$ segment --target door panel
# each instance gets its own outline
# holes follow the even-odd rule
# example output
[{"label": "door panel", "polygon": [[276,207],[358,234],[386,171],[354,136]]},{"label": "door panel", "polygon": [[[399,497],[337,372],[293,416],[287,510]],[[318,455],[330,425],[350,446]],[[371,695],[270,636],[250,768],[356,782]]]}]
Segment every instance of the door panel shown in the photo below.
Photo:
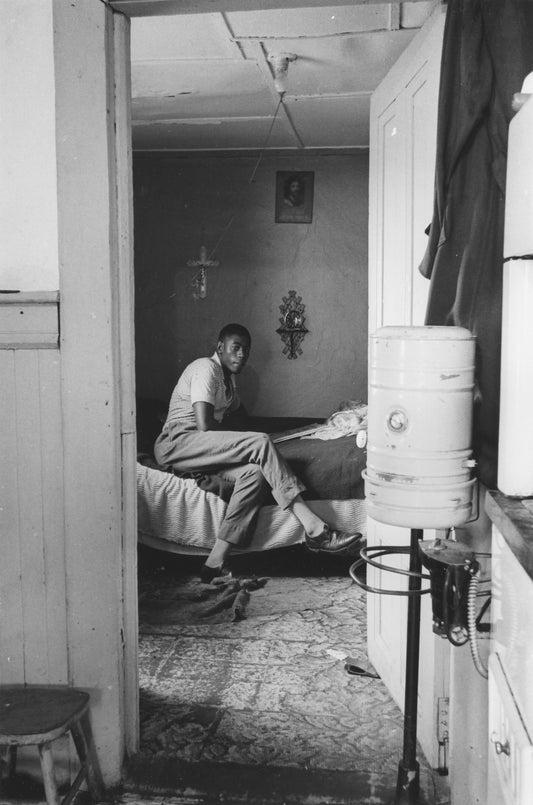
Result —
[{"label": "door panel", "polygon": [[[371,105],[370,135],[369,240],[369,334],[386,325],[408,326],[423,324],[429,284],[417,271],[428,240],[425,231],[432,215],[440,57],[445,14],[438,8],[373,95]],[[368,647],[370,659],[401,708],[404,704],[407,597],[368,593]],[[422,597],[421,637],[421,656],[424,661],[420,671],[418,713],[418,735],[426,756],[433,765],[438,764],[438,745],[436,735],[437,698],[447,694],[447,648],[432,632],[430,599],[427,595]],[[410,545],[410,529],[379,523],[368,518],[368,545]],[[401,590],[407,587],[406,577],[368,567],[368,582],[372,587]],[[391,566],[408,566],[408,556],[389,556],[380,560]],[[435,532],[426,531],[423,538],[431,539]]]}]

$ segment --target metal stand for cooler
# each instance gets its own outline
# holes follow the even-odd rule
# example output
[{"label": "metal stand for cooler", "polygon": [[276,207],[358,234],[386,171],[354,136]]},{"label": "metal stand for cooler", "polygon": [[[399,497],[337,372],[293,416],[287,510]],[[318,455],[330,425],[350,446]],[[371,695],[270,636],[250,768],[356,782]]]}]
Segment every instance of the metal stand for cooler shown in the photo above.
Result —
[{"label": "metal stand for cooler", "polygon": [[[471,472],[473,464],[471,445],[475,358],[475,339],[469,331],[460,327],[422,326],[400,327],[390,326],[378,329],[370,338],[367,437],[367,466],[363,472],[367,515],[377,522],[410,529],[410,546],[371,546],[361,550],[361,558],[350,567],[350,574],[355,583],[369,592],[408,596],[403,752],[399,767],[394,805],[416,805],[420,802],[419,765],[416,758],[420,620],[420,596],[431,589],[422,589],[422,580],[431,578],[421,573],[422,563],[419,548],[424,529],[445,529],[464,524],[471,518],[474,481]],[[356,578],[356,570],[365,562],[382,570],[407,575],[409,582],[406,590],[374,589]],[[387,566],[374,560],[388,554],[409,554],[409,570]]]},{"label": "metal stand for cooler", "polygon": [[[417,759],[417,708],[420,636],[420,596],[431,591],[421,588],[422,579],[430,579],[430,576],[421,572],[422,567],[419,552],[419,543],[423,536],[423,529],[411,529],[410,546],[384,546],[365,548],[361,550],[359,559],[350,567],[350,576],[357,585],[366,591],[381,594],[408,596],[407,637],[406,656],[403,743],[402,757],[399,764],[395,798],[390,805],[417,805],[420,801],[419,766]],[[356,570],[364,564],[369,564],[382,570],[408,576],[408,590],[388,590],[371,587],[357,577]],[[403,570],[376,562],[375,558],[393,554],[409,554],[409,570]]]}]

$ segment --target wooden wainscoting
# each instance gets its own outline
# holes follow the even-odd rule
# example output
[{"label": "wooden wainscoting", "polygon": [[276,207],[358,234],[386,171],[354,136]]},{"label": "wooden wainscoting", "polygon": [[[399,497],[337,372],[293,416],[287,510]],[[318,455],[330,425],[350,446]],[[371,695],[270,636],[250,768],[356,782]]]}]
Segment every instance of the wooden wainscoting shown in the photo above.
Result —
[{"label": "wooden wainscoting", "polygon": [[39,683],[68,681],[63,508],[63,469],[59,337],[59,301],[57,293],[0,293],[0,438],[2,457],[0,464],[0,529],[2,552],[0,567],[0,683]]}]

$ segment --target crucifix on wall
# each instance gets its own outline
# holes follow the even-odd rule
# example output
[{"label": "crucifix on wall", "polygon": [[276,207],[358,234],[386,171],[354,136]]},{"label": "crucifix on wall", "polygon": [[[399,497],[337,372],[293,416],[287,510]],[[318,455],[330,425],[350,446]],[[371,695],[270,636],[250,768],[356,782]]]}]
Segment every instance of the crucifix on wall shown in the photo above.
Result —
[{"label": "crucifix on wall", "polygon": [[207,276],[206,269],[219,266],[219,260],[212,260],[208,258],[206,247],[201,245],[199,259],[187,261],[187,266],[191,267],[200,268],[191,283],[194,287],[194,291],[193,295],[195,299],[203,299],[207,297]]}]

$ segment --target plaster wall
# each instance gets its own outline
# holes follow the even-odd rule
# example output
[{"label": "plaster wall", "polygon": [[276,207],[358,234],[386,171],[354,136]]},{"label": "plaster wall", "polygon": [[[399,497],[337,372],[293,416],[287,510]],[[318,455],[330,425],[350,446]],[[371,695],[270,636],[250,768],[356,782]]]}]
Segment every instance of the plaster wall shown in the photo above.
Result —
[{"label": "plaster wall", "polygon": [[[296,156],[264,156],[257,166],[257,157],[217,156],[210,157],[139,155],[134,159],[137,393],[141,396],[167,400],[181,371],[191,360],[212,352],[221,326],[230,321],[239,321],[252,331],[253,345],[250,360],[239,382],[244,403],[252,414],[263,416],[295,416],[326,417],[345,399],[367,399],[367,288],[368,154],[352,155]],[[314,210],[311,224],[275,223],[274,207],[276,171],[314,171]],[[280,306],[290,290],[295,290],[305,305],[306,325],[309,330],[302,344],[303,354],[291,361],[282,352],[284,345],[276,328],[280,326]],[[187,260],[198,258],[201,244],[221,265],[208,271],[208,298],[195,301],[191,282],[197,270],[187,267]]]},{"label": "plaster wall", "polygon": [[0,3],[0,107],[2,111],[2,124],[0,128],[0,152],[2,156],[0,171],[0,227],[2,234],[0,245],[0,289],[31,291],[54,290],[59,287],[57,233],[55,100],[53,42],[53,7],[51,2],[37,3],[33,0]]}]

